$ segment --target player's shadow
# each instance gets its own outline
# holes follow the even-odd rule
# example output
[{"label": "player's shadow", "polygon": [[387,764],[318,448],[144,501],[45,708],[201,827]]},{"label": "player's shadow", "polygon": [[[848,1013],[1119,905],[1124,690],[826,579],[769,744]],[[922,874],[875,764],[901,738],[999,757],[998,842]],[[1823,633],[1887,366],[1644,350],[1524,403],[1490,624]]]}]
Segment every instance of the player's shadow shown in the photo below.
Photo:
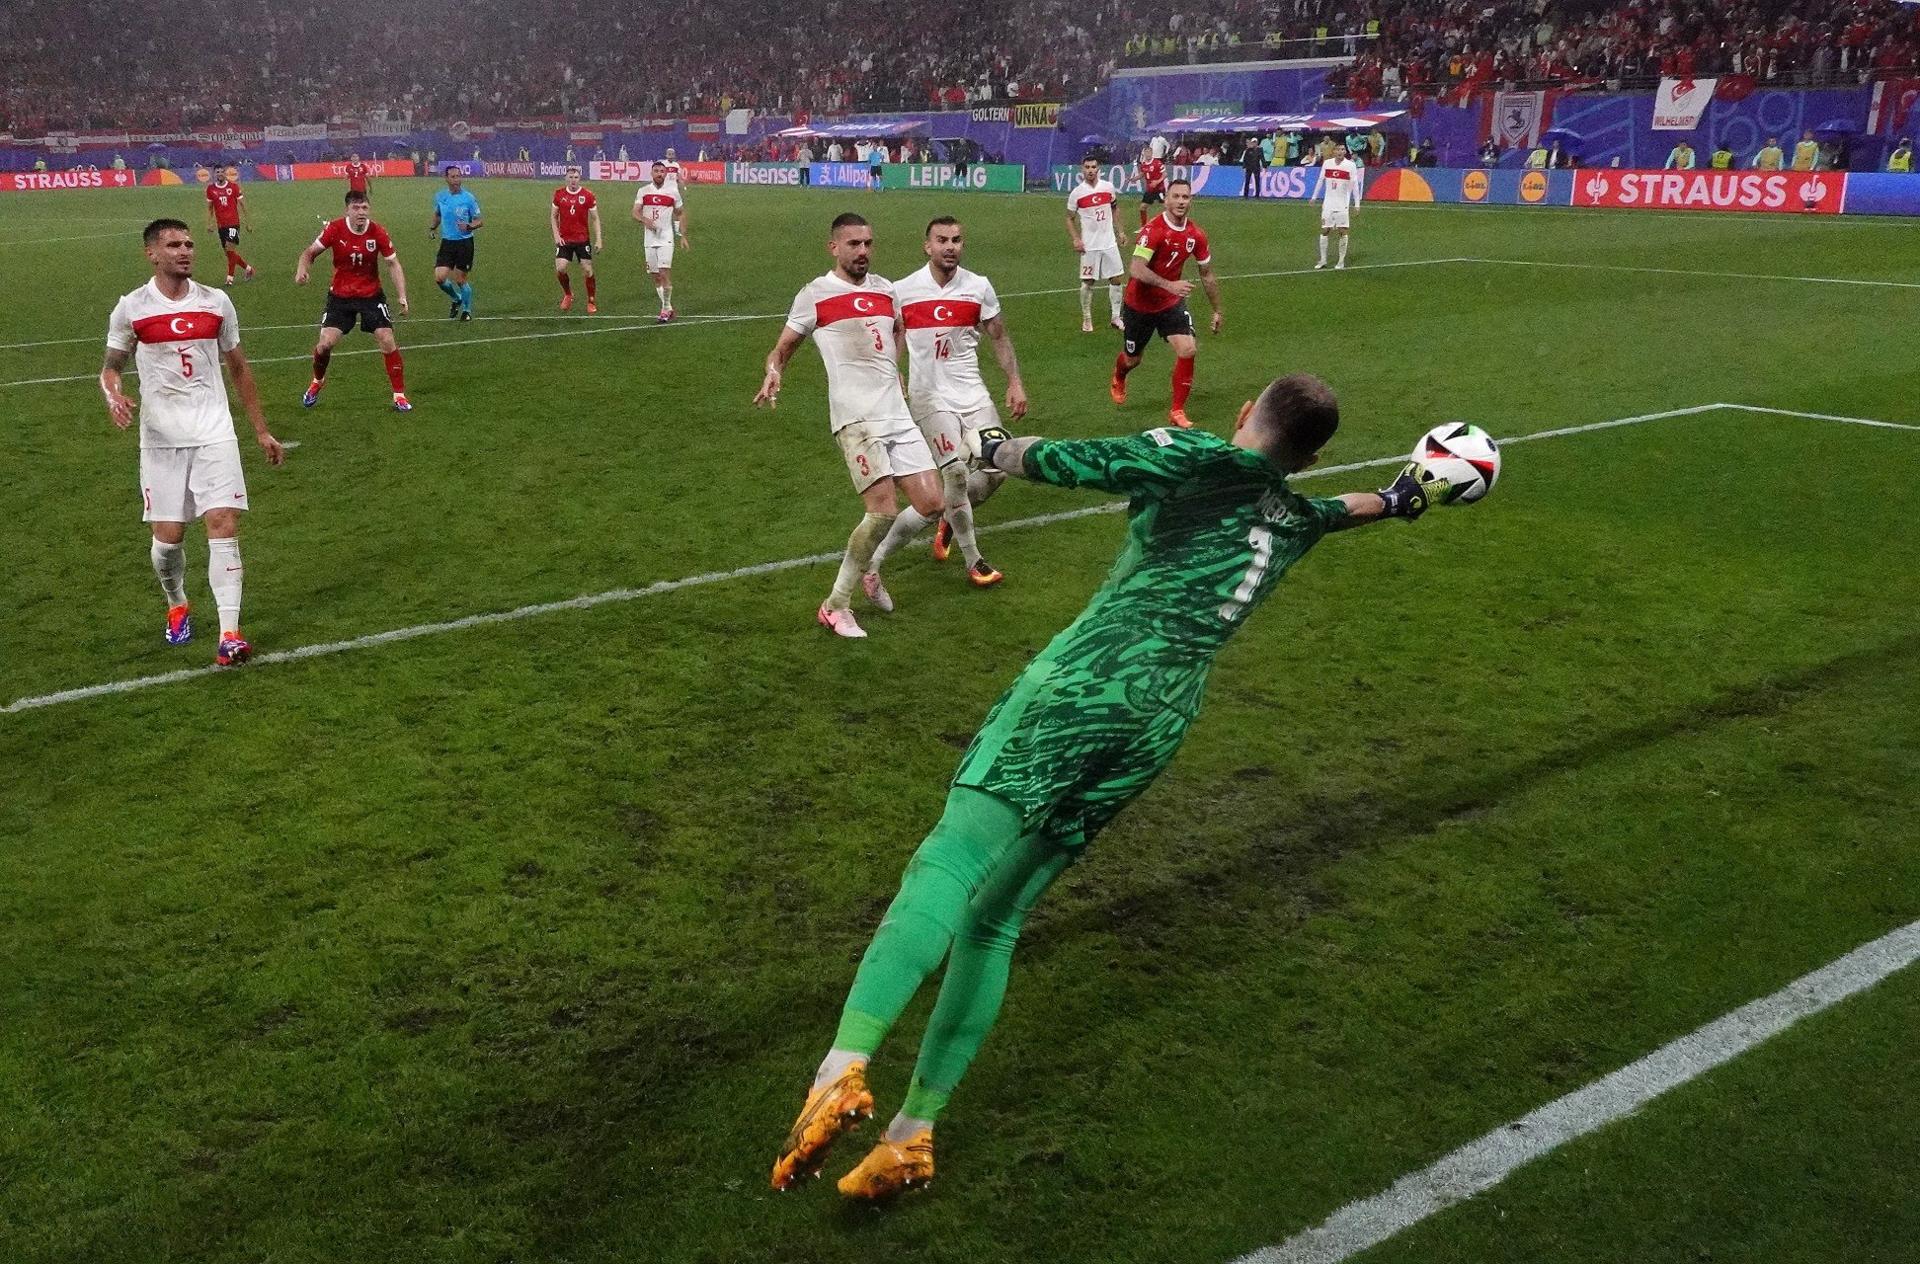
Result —
[{"label": "player's shadow", "polygon": [[[1395,778],[1297,804],[1294,819],[1260,825],[1230,860],[1107,891],[1084,885],[1060,906],[1040,905],[1019,950],[1022,960],[1043,961],[1087,934],[1121,935],[1134,941],[1174,943],[1195,918],[1210,918],[1220,892],[1237,883],[1304,888],[1302,879],[1355,853],[1419,837],[1455,820],[1487,812],[1553,778],[1727,723],[1778,715],[1822,690],[1873,675],[1920,652],[1920,631],[1790,673],[1731,687],[1714,696],[1500,765],[1446,765],[1457,777],[1449,786],[1429,764],[1408,764]],[[809,1057],[830,1029],[851,974],[836,958],[781,989],[777,1005],[664,1017],[591,1051],[565,1076],[577,1097],[555,1110],[554,1129],[572,1136],[543,1135],[567,1171],[534,1210],[543,1245],[572,1250],[592,1208],[613,1200],[635,1203],[616,1151],[632,1134],[673,1132],[682,1113],[689,1129],[699,1129],[699,1109],[678,1088],[713,1077],[718,1067],[763,1060],[774,1046],[798,1044]],[[762,1190],[774,1143],[789,1120],[783,1112],[766,1120],[766,1150],[743,1156],[729,1186]],[[852,1205],[832,1214],[856,1236],[891,1219]],[[1220,796],[1248,795],[1247,784],[1231,771],[1221,778]],[[857,929],[863,939],[890,892],[880,894]],[[872,1124],[849,1141],[862,1152],[878,1131]],[[797,1096],[806,1068],[800,1067],[792,1086]]]}]

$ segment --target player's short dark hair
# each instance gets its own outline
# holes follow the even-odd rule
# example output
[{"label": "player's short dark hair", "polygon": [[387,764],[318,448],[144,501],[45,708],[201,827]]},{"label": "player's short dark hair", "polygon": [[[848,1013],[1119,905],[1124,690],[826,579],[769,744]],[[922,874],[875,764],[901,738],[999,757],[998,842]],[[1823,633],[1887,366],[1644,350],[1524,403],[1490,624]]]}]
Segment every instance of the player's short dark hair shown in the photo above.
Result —
[{"label": "player's short dark hair", "polygon": [[834,218],[830,226],[830,234],[837,234],[840,229],[850,227],[870,226],[868,220],[863,216],[854,212],[844,212]]},{"label": "player's short dark hair", "polygon": [[1101,163],[1103,160],[1099,155],[1090,153],[1084,155],[1080,161],[1083,164],[1088,162]]},{"label": "player's short dark hair", "polygon": [[344,199],[344,204],[351,205],[357,202],[361,203],[365,203],[369,202],[369,198],[366,192],[358,190],[347,192]]},{"label": "player's short dark hair", "polygon": [[924,235],[930,237],[933,229],[937,226],[945,226],[960,227],[960,220],[950,215],[944,215],[933,218],[929,221]]},{"label": "player's short dark hair", "polygon": [[1304,460],[1320,451],[1338,429],[1339,411],[1336,396],[1325,382],[1311,374],[1297,373],[1274,379],[1262,393],[1255,405],[1255,416],[1269,431],[1282,450],[1279,455],[1288,460]]},{"label": "player's short dark hair", "polygon": [[451,162],[446,164],[443,169],[443,174],[452,173],[461,170],[460,164]]},{"label": "player's short dark hair", "polygon": [[1192,184],[1191,179],[1183,178],[1176,178],[1168,182],[1168,189],[1171,190],[1174,186],[1181,185],[1187,185],[1191,190]]},{"label": "player's short dark hair", "polygon": [[173,218],[160,218],[149,222],[143,231],[143,243],[148,246],[155,244],[163,233],[172,230],[191,232],[190,226],[181,220]]}]

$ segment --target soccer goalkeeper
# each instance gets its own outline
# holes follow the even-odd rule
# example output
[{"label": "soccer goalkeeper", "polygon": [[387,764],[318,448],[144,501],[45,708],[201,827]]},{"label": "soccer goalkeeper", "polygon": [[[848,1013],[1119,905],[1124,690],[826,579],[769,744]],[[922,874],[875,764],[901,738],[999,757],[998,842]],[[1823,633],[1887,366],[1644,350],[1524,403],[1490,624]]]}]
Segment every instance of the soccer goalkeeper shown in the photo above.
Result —
[{"label": "soccer goalkeeper", "polygon": [[1129,437],[1083,441],[1012,438],[996,427],[980,432],[981,464],[1060,487],[1085,487],[1130,495],[1128,540],[1108,579],[1077,620],[1033,660],[993,708],[960,762],[942,817],[911,858],[899,889],[859,965],[834,1041],[772,1169],[772,1185],[781,1191],[820,1170],[832,1141],[872,1113],[866,1065],[926,978],[947,964],[904,1105],[874,1149],[837,1186],[849,1199],[882,1199],[931,1180],[933,1127],[995,1020],[1005,991],[1014,945],[1027,912],[1096,835],[1168,765],[1197,711],[1214,658],[1279,580],[1325,533],[1391,518],[1415,519],[1448,489],[1410,466],[1382,492],[1306,499],[1289,488],[1286,478],[1311,466],[1339,423],[1336,399],[1319,378],[1295,375],[1277,379],[1241,410],[1231,442],[1201,430],[1155,430]]}]

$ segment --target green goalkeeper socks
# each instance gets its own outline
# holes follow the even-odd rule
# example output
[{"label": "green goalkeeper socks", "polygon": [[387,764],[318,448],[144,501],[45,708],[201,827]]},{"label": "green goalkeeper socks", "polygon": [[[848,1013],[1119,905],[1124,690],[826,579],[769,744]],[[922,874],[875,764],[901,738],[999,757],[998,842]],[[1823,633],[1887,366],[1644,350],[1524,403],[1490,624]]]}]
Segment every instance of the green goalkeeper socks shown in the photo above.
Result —
[{"label": "green goalkeeper socks", "polygon": [[1017,844],[1021,823],[1018,811],[1006,801],[977,790],[956,786],[950,793],[944,815],[910,860],[901,885],[861,961],[843,1013],[833,1047],[872,1054],[919,988],[945,958],[956,934],[966,925],[970,901],[996,863]]}]

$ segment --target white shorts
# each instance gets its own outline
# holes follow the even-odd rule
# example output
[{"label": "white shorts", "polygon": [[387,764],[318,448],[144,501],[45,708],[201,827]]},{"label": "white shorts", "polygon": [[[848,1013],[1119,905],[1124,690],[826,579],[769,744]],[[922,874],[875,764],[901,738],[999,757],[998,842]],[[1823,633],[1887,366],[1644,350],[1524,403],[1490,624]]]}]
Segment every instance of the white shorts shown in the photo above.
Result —
[{"label": "white shorts", "polygon": [[936,464],[920,429],[910,417],[852,423],[834,432],[856,489],[861,493],[882,477],[900,477],[936,469]]},{"label": "white shorts", "polygon": [[143,522],[192,522],[211,510],[225,508],[247,510],[248,502],[238,442],[231,441],[195,447],[141,448],[140,473],[143,497]]},{"label": "white shorts", "polygon": [[1116,245],[1095,250],[1084,250],[1080,256],[1080,277],[1082,281],[1110,280],[1124,275],[1119,252]]},{"label": "white shorts", "polygon": [[1347,229],[1349,225],[1349,209],[1345,207],[1336,207],[1329,204],[1323,204],[1321,223],[1323,229],[1330,228]]},{"label": "white shorts", "polygon": [[958,412],[937,406],[933,401],[909,398],[909,407],[938,467],[943,468],[955,461],[966,461],[973,449],[968,436],[984,427],[1000,425],[1000,419],[991,401],[977,408]]},{"label": "white shorts", "polygon": [[671,267],[674,251],[673,242],[659,245],[649,244],[645,246],[645,255],[646,267],[649,272],[657,272]]}]

